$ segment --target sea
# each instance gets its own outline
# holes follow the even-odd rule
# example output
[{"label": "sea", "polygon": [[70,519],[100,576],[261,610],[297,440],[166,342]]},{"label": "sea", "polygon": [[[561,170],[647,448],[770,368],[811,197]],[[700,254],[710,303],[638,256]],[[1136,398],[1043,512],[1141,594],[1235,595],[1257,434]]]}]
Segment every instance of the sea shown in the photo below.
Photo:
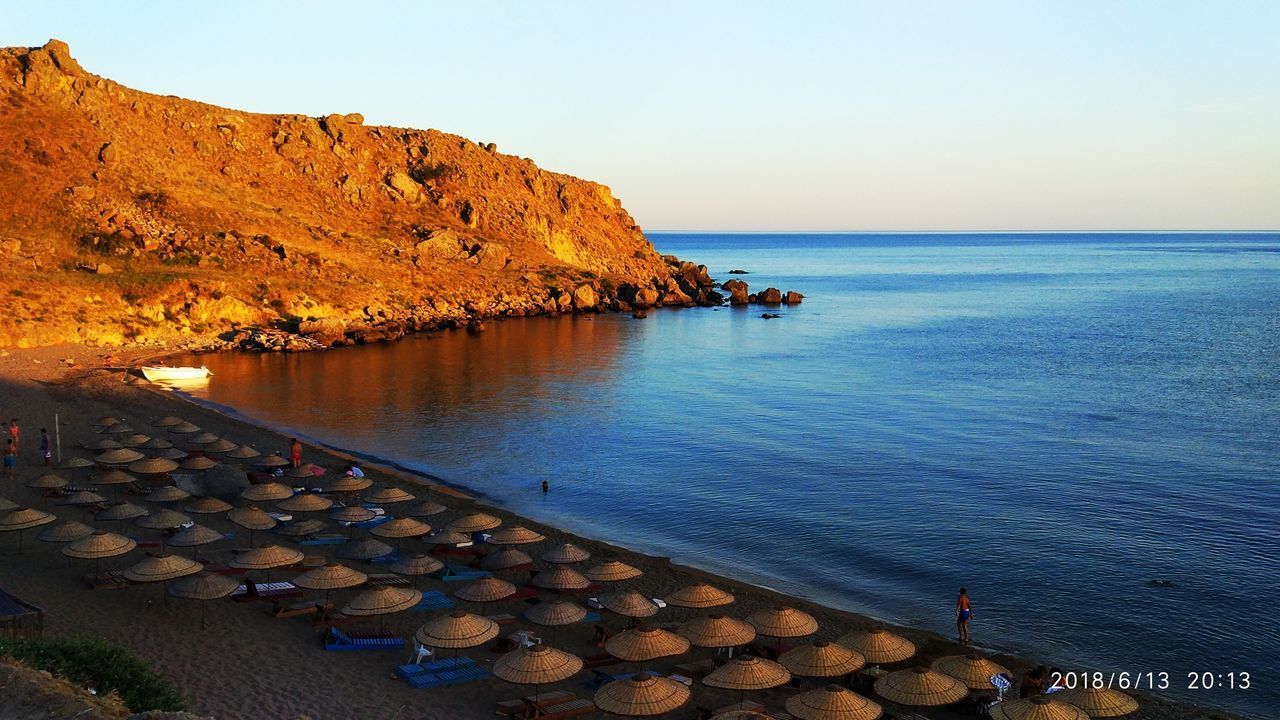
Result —
[{"label": "sea", "polygon": [[955,634],[952,606],[961,585],[973,599],[973,642],[1074,670],[1167,675],[1166,694],[1260,717],[1276,717],[1280,688],[1274,673],[1280,645],[1280,234],[1154,232],[1097,234],[651,234],[658,250],[708,265],[713,278],[805,293],[803,304],[778,308],[718,308],[662,309],[640,320],[621,314],[494,321],[480,336],[448,331],[391,344],[319,353],[200,356],[215,374],[196,398],[332,446],[441,478],[501,506],[576,532],[890,621]]}]

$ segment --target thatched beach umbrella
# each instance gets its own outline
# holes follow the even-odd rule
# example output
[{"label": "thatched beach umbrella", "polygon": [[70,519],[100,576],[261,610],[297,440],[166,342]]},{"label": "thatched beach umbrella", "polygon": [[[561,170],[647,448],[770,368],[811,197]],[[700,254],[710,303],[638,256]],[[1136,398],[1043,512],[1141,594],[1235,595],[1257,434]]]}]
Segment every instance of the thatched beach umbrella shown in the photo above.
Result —
[{"label": "thatched beach umbrella", "polygon": [[200,524],[194,524],[177,533],[168,539],[167,544],[173,547],[195,547],[209,544],[223,540],[225,537],[222,533]]},{"label": "thatched beach umbrella", "polygon": [[121,436],[137,432],[133,427],[122,421],[118,423],[107,426],[96,428],[96,431],[100,433]]},{"label": "thatched beach umbrella", "polygon": [[200,601],[201,615],[201,629],[205,627],[205,605],[204,601],[223,598],[232,594],[240,585],[239,580],[224,575],[202,572],[201,573],[186,577],[174,583],[169,587],[168,592],[172,596]]},{"label": "thatched beach umbrella", "polygon": [[415,578],[414,587],[418,584],[416,577],[436,572],[445,566],[442,561],[423,554],[418,554],[410,557],[403,557],[390,564],[387,568],[392,572],[400,575],[411,576]]},{"label": "thatched beach umbrella", "polygon": [[753,641],[756,636],[755,628],[745,621],[720,614],[714,614],[704,617],[695,618],[680,625],[676,632],[690,641],[692,646],[704,648],[728,648],[746,645]]},{"label": "thatched beach umbrella", "polygon": [[805,612],[786,606],[777,606],[752,613],[746,620],[755,627],[758,635],[780,639],[806,636],[815,633],[818,629],[818,624],[815,618]]},{"label": "thatched beach umbrella", "polygon": [[229,521],[245,529],[250,531],[250,542],[252,543],[252,535],[254,531],[268,530],[275,527],[278,523],[275,519],[258,507],[251,506],[247,507],[237,508],[228,511],[226,516]]},{"label": "thatched beach umbrella", "polygon": [[612,560],[596,565],[584,572],[584,576],[595,582],[619,582],[636,578],[642,576],[643,572],[637,568],[617,560]]},{"label": "thatched beach umbrella", "polygon": [[325,527],[325,523],[318,519],[308,519],[283,524],[277,527],[276,532],[277,534],[288,537],[300,537],[310,535],[320,532]]},{"label": "thatched beach umbrella", "polygon": [[241,497],[252,502],[267,502],[287,499],[294,496],[293,488],[278,482],[267,483],[251,485],[241,492]]},{"label": "thatched beach umbrella", "polygon": [[[326,492],[334,494],[352,494],[361,492],[372,486],[372,480],[368,478],[359,478],[347,475],[342,475],[327,483],[325,487]],[[296,472],[296,470],[290,472]]]},{"label": "thatched beach umbrella", "polygon": [[68,557],[80,559],[91,559],[95,561],[95,573],[100,572],[100,561],[105,558],[113,557],[125,554],[133,550],[137,544],[133,539],[118,534],[101,531],[95,531],[94,533],[70,543],[62,548],[61,553]]},{"label": "thatched beach umbrella", "polygon": [[190,517],[186,515],[167,508],[163,508],[139,517],[134,523],[142,528],[158,530],[172,530],[180,527],[191,521]]},{"label": "thatched beach umbrella", "polygon": [[183,469],[193,471],[205,471],[220,464],[215,460],[206,456],[196,456],[194,457],[189,457],[181,461],[180,466]]},{"label": "thatched beach umbrella", "polygon": [[431,530],[431,526],[413,518],[396,518],[371,529],[370,533],[375,536],[387,539],[394,539],[396,543],[396,551],[400,551],[400,542],[405,538],[418,537],[428,534]]},{"label": "thatched beach umbrella", "polygon": [[335,503],[331,499],[309,492],[302,492],[277,503],[276,508],[290,512],[319,512],[329,509]]},{"label": "thatched beach umbrella", "polygon": [[364,584],[368,579],[366,574],[337,563],[331,563],[312,569],[297,576],[293,581],[296,586],[311,590],[324,590],[327,598],[332,590],[349,588]]},{"label": "thatched beach umbrella", "polygon": [[356,505],[352,506],[342,506],[330,513],[330,518],[336,522],[353,523],[365,522],[379,516],[371,509]]},{"label": "thatched beach umbrella", "polygon": [[214,497],[207,496],[200,497],[185,505],[184,509],[189,513],[198,514],[221,514],[233,509],[233,505]]},{"label": "thatched beach umbrella", "polygon": [[119,438],[118,442],[123,446],[127,448],[137,448],[142,446],[152,438],[144,434],[135,433]]},{"label": "thatched beach umbrella", "polygon": [[600,595],[598,601],[602,608],[626,617],[637,618],[650,617],[657,614],[660,608],[652,600],[633,590]]},{"label": "thatched beach umbrella", "polygon": [[173,485],[169,485],[152,490],[146,497],[147,501],[155,503],[168,503],[181,501],[191,497],[189,493]]},{"label": "thatched beach umbrella", "polygon": [[963,699],[968,696],[968,690],[962,682],[945,674],[922,667],[915,667],[886,674],[877,680],[874,685],[875,691],[879,696],[891,702],[910,707],[927,707],[947,705]]},{"label": "thatched beach umbrella", "polygon": [[172,459],[158,458],[145,458],[131,462],[128,466],[129,471],[135,473],[143,475],[163,475],[179,468],[179,464]]},{"label": "thatched beach umbrella", "polygon": [[366,501],[380,505],[394,504],[416,500],[415,496],[398,487],[388,486],[378,490],[366,497]]},{"label": "thatched beach umbrella", "polygon": [[93,425],[97,430],[98,428],[105,429],[115,425],[120,424],[122,420],[114,416],[103,416],[94,421]]},{"label": "thatched beach umbrella", "polygon": [[324,475],[327,471],[321,466],[311,463],[304,463],[285,472],[286,476],[291,478],[307,480]]},{"label": "thatched beach umbrella", "polygon": [[416,631],[415,638],[423,646],[440,649],[463,649],[477,646],[495,638],[499,633],[499,625],[491,619],[460,611],[455,611],[427,622]]},{"label": "thatched beach umbrella", "polygon": [[185,421],[181,418],[174,416],[165,416],[151,422],[152,427],[163,428],[169,428],[183,424]]},{"label": "thatched beach umbrella", "polygon": [[197,573],[203,570],[203,565],[191,559],[169,554],[162,554],[148,557],[125,570],[123,574],[129,581],[146,583],[153,582],[165,582]]},{"label": "thatched beach umbrella", "polygon": [[580,605],[564,600],[557,599],[549,602],[543,602],[535,604],[525,611],[524,615],[529,621],[542,626],[554,627],[579,623],[587,616],[588,611]]},{"label": "thatched beach umbrella", "polygon": [[125,521],[135,519],[149,514],[149,510],[141,506],[127,502],[121,502],[109,506],[105,509],[95,513],[95,519],[101,521],[107,522],[114,521],[123,523]]},{"label": "thatched beach umbrella", "polygon": [[855,631],[838,638],[837,643],[853,649],[863,655],[867,662],[876,665],[886,664],[904,661],[914,655],[916,650],[914,643],[883,628],[878,627],[863,631]]},{"label": "thatched beach umbrella", "polygon": [[187,438],[186,437],[186,442],[193,445],[207,445],[215,442],[220,439],[218,435],[205,431],[194,434]]},{"label": "thatched beach umbrella", "polygon": [[423,542],[430,545],[447,546],[456,546],[472,542],[471,537],[456,531],[446,529],[437,531],[423,538]]},{"label": "thatched beach umbrella", "polygon": [[384,626],[385,615],[401,612],[417,606],[424,595],[420,590],[384,585],[365,591],[358,595],[342,608],[342,614],[352,616],[378,616],[380,629]]},{"label": "thatched beach umbrella", "polygon": [[138,447],[144,450],[163,450],[170,449],[174,447],[172,443],[162,438],[152,437]]},{"label": "thatched beach umbrella", "polygon": [[607,683],[597,691],[593,699],[597,707],[605,712],[626,717],[645,717],[665,714],[683,706],[690,699],[691,691],[688,686],[666,677],[647,675],[636,675],[631,677]]},{"label": "thatched beach umbrella", "polygon": [[58,475],[51,473],[44,473],[36,478],[25,483],[26,487],[39,490],[57,490],[66,486],[69,482]]},{"label": "thatched beach umbrella", "polygon": [[22,506],[8,499],[9,498],[0,497],[0,512],[4,512],[16,509]]},{"label": "thatched beach umbrella", "polygon": [[1074,706],[1084,711],[1092,718],[1103,718],[1120,717],[1137,711],[1139,707],[1137,700],[1118,690],[1102,687],[1092,687],[1062,690],[1051,695],[1054,700]]},{"label": "thatched beach umbrella", "polygon": [[743,655],[729,661],[702,679],[703,684],[712,687],[731,690],[744,691],[762,690],[780,686],[790,681],[792,675],[783,666],[776,662],[750,655]]},{"label": "thatched beach umbrella", "polygon": [[354,560],[371,560],[384,557],[391,554],[394,550],[391,546],[381,541],[369,539],[350,541],[339,547],[336,553],[337,557]]},{"label": "thatched beach umbrella", "polygon": [[84,449],[96,452],[108,451],[122,449],[123,447],[120,443],[114,440],[106,438],[101,438],[83,444]]},{"label": "thatched beach umbrella", "polygon": [[245,460],[260,457],[262,453],[251,447],[246,445],[240,446],[231,450],[226,453],[226,457],[237,460]]},{"label": "thatched beach umbrella", "polygon": [[229,563],[231,567],[243,569],[253,569],[268,570],[274,568],[295,565],[305,557],[300,550],[274,545],[262,545],[242,553],[232,559]]},{"label": "thatched beach umbrella", "polygon": [[497,602],[505,599],[516,593],[516,586],[511,583],[489,576],[471,582],[461,588],[454,593],[455,597],[466,602],[483,603]]},{"label": "thatched beach umbrella", "polygon": [[643,663],[651,660],[684,654],[690,647],[689,640],[661,628],[640,626],[622,631],[607,640],[604,647],[605,651],[620,660]]},{"label": "thatched beach umbrella", "polygon": [[876,720],[882,716],[883,710],[880,705],[838,685],[831,684],[787,698],[786,705],[787,712],[799,720]]},{"label": "thatched beach umbrella", "polygon": [[591,557],[589,553],[575,545],[571,543],[564,543],[544,553],[540,557],[543,561],[554,564],[571,564],[585,561]]},{"label": "thatched beach umbrella", "polygon": [[841,645],[825,642],[816,642],[796,647],[782,654],[778,662],[785,667],[795,676],[805,677],[834,678],[848,675],[862,668],[866,663],[865,658],[858,652]]},{"label": "thatched beach umbrella", "polygon": [[448,529],[461,533],[472,533],[481,532],[499,527],[503,521],[495,516],[481,512],[476,512],[459,517],[447,525]]},{"label": "thatched beach umbrella", "polygon": [[511,683],[534,685],[534,695],[537,695],[541,685],[562,681],[568,679],[582,670],[584,664],[582,659],[569,653],[544,645],[534,645],[520,647],[499,657],[492,669],[494,676]]},{"label": "thatched beach umbrella", "polygon": [[1054,695],[1040,695],[1024,699],[1001,702],[991,708],[989,714],[992,720],[1090,720],[1090,715],[1077,706],[1064,702]]},{"label": "thatched beach umbrella", "polygon": [[81,457],[71,457],[59,464],[59,469],[77,470],[79,469],[90,468],[94,466],[93,462]]},{"label": "thatched beach umbrella", "polygon": [[971,651],[965,655],[948,656],[937,659],[931,665],[932,669],[944,673],[961,681],[971,690],[989,691],[995,688],[991,680],[993,676],[1000,674],[1009,674],[1008,669],[982,656],[975,651]]},{"label": "thatched beach umbrella", "polygon": [[107,466],[123,466],[145,457],[142,453],[131,449],[122,448],[105,451],[95,456],[95,462],[100,465]]},{"label": "thatched beach umbrella", "polygon": [[413,517],[430,517],[448,511],[447,507],[439,503],[429,500],[425,500],[410,507],[404,514]]},{"label": "thatched beach umbrella", "polygon": [[67,543],[76,541],[94,533],[94,528],[78,521],[67,521],[51,527],[41,532],[38,536],[39,541],[54,543]]},{"label": "thatched beach umbrella", "polygon": [[664,601],[670,606],[697,609],[703,609],[730,604],[734,602],[734,595],[705,583],[700,583],[681,588],[665,597]]},{"label": "thatched beach umbrella", "polygon": [[546,540],[544,535],[523,526],[509,526],[495,530],[487,542],[492,545],[516,545],[536,543]]},{"label": "thatched beach umbrella", "polygon": [[483,557],[479,561],[480,568],[494,572],[510,571],[528,568],[532,563],[532,558],[525,553],[512,547],[504,547]]},{"label": "thatched beach umbrella", "polygon": [[18,547],[21,552],[23,545],[23,531],[54,522],[57,518],[49,513],[35,509],[18,507],[0,517],[0,532],[18,532]]},{"label": "thatched beach umbrella", "polygon": [[59,505],[74,506],[80,506],[103,505],[107,503],[107,498],[95,492],[86,490],[81,490],[65,496]]},{"label": "thatched beach umbrella", "polygon": [[289,460],[282,457],[278,454],[273,453],[255,460],[252,464],[257,467],[270,468],[288,467],[292,464]]},{"label": "thatched beach umbrella", "polygon": [[591,585],[589,580],[573,569],[563,566],[557,566],[551,569],[544,570],[534,575],[529,583],[535,587],[549,590],[562,591],[578,591],[588,589]]},{"label": "thatched beach umbrella", "polygon": [[204,446],[203,449],[204,453],[218,454],[228,453],[238,448],[238,445],[226,439],[220,438],[219,439]]},{"label": "thatched beach umbrella", "polygon": [[177,461],[181,461],[188,458],[188,453],[176,448],[167,448],[155,453],[156,457]]}]

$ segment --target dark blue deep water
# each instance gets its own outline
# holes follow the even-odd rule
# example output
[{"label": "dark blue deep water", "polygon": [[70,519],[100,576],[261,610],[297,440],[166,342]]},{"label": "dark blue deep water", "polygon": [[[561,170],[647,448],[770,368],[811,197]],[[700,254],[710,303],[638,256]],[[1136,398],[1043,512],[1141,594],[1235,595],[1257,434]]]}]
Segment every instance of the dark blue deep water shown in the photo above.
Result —
[{"label": "dark blue deep water", "polygon": [[[661,311],[640,322],[625,315],[498,322],[479,338],[454,333],[392,345],[301,356],[202,357],[215,372],[206,396],[267,422],[443,477],[518,511],[592,535],[884,618],[950,632],[953,592],[965,584],[975,600],[974,640],[1074,666],[1133,672],[1168,671],[1177,690],[1191,671],[1252,672],[1251,691],[1181,692],[1208,703],[1269,716],[1280,701],[1274,670],[1280,641],[1280,236],[1235,234],[997,235],[653,235],[659,250],[706,263],[721,282],[731,268],[746,268],[751,286],[802,290],[809,298],[775,320],[760,319],[760,308]],[[553,487],[545,499],[535,488],[544,477]]]}]

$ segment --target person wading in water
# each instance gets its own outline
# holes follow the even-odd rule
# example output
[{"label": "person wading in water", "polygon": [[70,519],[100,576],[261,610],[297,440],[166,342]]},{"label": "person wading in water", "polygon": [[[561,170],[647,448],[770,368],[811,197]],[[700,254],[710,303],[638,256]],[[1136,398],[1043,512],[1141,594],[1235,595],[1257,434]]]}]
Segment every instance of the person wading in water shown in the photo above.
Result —
[{"label": "person wading in water", "polygon": [[967,645],[969,641],[968,623],[973,617],[973,613],[969,598],[965,587],[961,587],[955,604],[956,622],[958,634],[960,642]]}]

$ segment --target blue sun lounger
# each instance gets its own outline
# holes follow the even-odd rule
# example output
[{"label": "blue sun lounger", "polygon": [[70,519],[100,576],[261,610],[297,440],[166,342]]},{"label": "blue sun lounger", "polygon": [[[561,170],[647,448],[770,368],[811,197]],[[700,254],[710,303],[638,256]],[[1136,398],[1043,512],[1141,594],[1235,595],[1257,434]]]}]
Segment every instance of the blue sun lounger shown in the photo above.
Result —
[{"label": "blue sun lounger", "polygon": [[464,667],[475,664],[474,660],[467,656],[450,657],[421,663],[413,663],[397,666],[395,673],[403,679],[407,680],[411,677]]},{"label": "blue sun lounger", "polygon": [[418,611],[429,610],[449,609],[455,607],[455,603],[441,592],[435,591],[427,591],[423,593],[421,601],[413,609]]},{"label": "blue sun lounger", "polygon": [[427,688],[458,684],[481,679],[488,676],[488,672],[485,668],[474,665],[470,665],[461,667],[408,677],[407,681],[413,688]]},{"label": "blue sun lounger", "polygon": [[325,639],[324,650],[329,651],[387,650],[401,650],[404,646],[403,638],[383,637],[352,637],[338,628],[331,628]]},{"label": "blue sun lounger", "polygon": [[348,541],[348,537],[341,535],[320,535],[307,538],[300,541],[300,545],[305,546],[340,545]]},{"label": "blue sun lounger", "polygon": [[434,574],[437,578],[446,582],[476,580],[491,575],[488,571],[445,563],[443,568]]}]

